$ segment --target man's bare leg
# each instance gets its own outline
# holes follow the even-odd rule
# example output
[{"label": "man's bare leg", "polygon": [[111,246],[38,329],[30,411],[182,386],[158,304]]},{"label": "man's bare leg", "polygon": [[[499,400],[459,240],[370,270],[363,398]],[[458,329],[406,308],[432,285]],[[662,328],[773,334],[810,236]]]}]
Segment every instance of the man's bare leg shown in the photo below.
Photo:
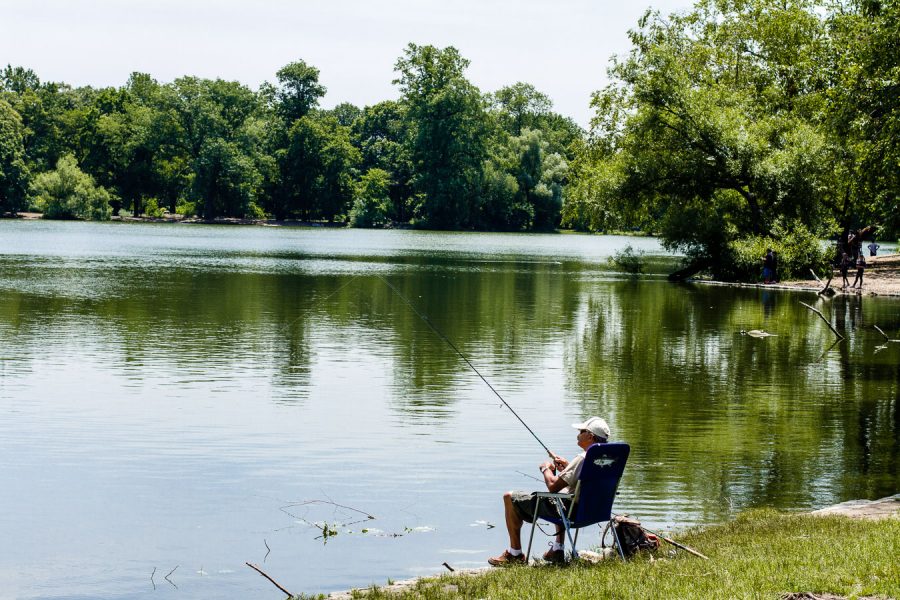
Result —
[{"label": "man's bare leg", "polygon": [[521,551],[521,530],[523,521],[516,512],[513,506],[511,492],[504,493],[504,504],[506,524],[509,536],[511,550],[517,550]]}]

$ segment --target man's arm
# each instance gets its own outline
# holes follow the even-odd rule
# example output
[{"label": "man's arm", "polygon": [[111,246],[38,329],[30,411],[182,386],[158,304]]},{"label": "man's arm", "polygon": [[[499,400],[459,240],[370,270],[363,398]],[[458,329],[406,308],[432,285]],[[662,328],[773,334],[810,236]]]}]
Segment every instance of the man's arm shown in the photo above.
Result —
[{"label": "man's arm", "polygon": [[550,461],[541,464],[540,469],[544,478],[545,485],[547,486],[548,491],[555,493],[558,492],[567,486],[566,481],[556,475],[554,462],[548,462]]}]

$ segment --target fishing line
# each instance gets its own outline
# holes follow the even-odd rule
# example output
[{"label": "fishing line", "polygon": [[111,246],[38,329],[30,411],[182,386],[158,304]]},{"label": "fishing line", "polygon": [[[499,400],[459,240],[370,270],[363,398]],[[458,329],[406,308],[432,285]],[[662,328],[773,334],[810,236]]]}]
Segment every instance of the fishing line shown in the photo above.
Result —
[{"label": "fishing line", "polygon": [[431,321],[427,316],[422,313],[391,283],[380,275],[375,275],[400,297],[432,330],[452,348],[459,356],[479,377],[488,387],[492,391],[544,449],[551,458],[555,458],[555,456],[549,449],[511,406],[448,337],[441,332]]}]

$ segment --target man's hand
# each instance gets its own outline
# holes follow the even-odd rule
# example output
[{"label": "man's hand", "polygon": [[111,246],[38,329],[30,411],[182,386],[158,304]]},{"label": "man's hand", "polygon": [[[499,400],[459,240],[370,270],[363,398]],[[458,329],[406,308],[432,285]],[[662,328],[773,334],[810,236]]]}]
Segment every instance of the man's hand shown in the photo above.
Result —
[{"label": "man's hand", "polygon": [[566,468],[569,462],[564,458],[555,454],[551,453],[555,470],[562,470]]}]

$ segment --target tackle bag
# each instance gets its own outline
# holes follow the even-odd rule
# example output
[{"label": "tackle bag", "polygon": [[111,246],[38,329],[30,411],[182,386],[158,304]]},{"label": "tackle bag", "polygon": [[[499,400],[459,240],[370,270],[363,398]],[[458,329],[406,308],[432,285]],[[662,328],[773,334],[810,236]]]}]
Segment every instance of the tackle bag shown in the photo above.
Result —
[{"label": "tackle bag", "polygon": [[625,515],[615,516],[610,523],[614,530],[616,535],[613,539],[618,538],[623,553],[626,558],[632,556],[638,552],[643,550],[656,551],[660,546],[660,540],[656,535],[646,532],[641,526],[640,522]]}]

